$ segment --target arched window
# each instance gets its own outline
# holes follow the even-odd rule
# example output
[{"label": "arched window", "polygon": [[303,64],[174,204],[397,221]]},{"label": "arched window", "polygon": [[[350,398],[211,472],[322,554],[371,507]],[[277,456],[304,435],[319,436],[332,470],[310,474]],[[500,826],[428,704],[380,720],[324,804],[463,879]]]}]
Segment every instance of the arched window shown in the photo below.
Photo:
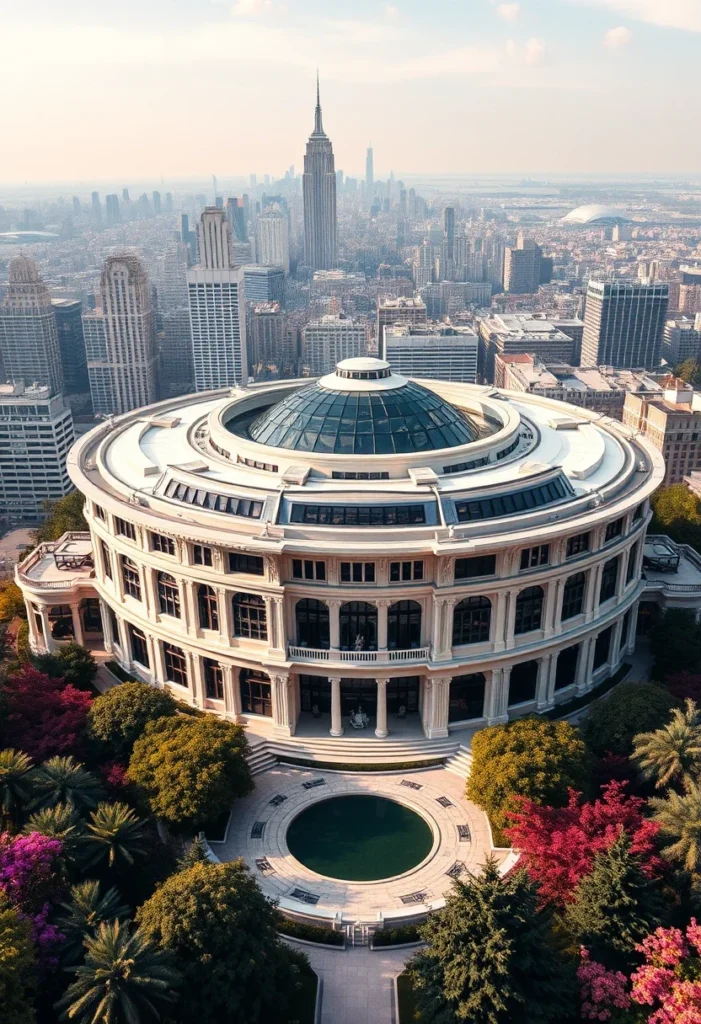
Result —
[{"label": "arched window", "polygon": [[511,706],[535,700],[538,671],[538,662],[534,660],[525,662],[516,664],[512,667],[510,676],[508,704]]},{"label": "arched window", "polygon": [[70,605],[57,605],[49,608],[49,619],[51,631],[51,637],[57,639],[74,638],[74,628],[72,611]]},{"label": "arched window", "polygon": [[463,599],[454,609],[452,646],[489,641],[491,616],[491,603],[488,598],[481,596]]},{"label": "arched window", "polygon": [[341,650],[375,651],[377,648],[377,610],[375,606],[366,602],[349,602],[341,606],[339,616]]},{"label": "arched window", "polygon": [[420,646],[421,638],[421,605],[414,601],[403,600],[395,603],[388,610],[388,649],[407,650]]},{"label": "arched window", "polygon": [[239,683],[241,698],[242,713],[254,714],[272,718],[271,686],[269,677],[264,673],[256,670],[242,669],[239,675]]},{"label": "arched window", "polygon": [[515,635],[526,633],[541,628],[543,602],[544,598],[544,591],[540,586],[526,588],[520,592],[516,601],[515,624]]},{"label": "arched window", "polygon": [[157,572],[157,587],[160,613],[180,618],[180,601],[179,588],[176,579],[170,574],[163,572]]},{"label": "arched window", "polygon": [[563,594],[561,620],[564,621],[582,613],[584,609],[584,601],[586,585],[586,577],[585,573],[581,572],[568,577],[565,583]]},{"label": "arched window", "polygon": [[467,675],[453,677],[450,682],[449,705],[449,721],[461,721],[479,718],[483,717],[484,711],[485,687],[485,677],[481,672]]},{"label": "arched window", "polygon": [[330,645],[329,614],[328,605],[316,599],[303,599],[298,601],[295,608],[297,643],[301,646],[318,649],[328,649]]},{"label": "arched window", "polygon": [[233,599],[233,624],[234,636],[262,640],[267,640],[267,623],[265,602],[261,596],[245,593],[237,593]]},{"label": "arched window", "polygon": [[208,585],[200,584],[198,588],[198,601],[199,621],[201,629],[218,630],[219,626],[217,597],[214,589]]}]

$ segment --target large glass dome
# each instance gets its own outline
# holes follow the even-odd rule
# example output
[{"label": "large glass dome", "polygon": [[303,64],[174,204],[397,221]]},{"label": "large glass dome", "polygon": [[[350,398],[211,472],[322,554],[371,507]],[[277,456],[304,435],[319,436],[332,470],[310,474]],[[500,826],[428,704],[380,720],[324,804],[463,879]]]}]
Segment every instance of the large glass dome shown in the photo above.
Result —
[{"label": "large glass dome", "polygon": [[393,373],[386,362],[375,359],[350,359],[338,364],[336,372],[296,391],[258,416],[249,426],[248,435],[252,440],[268,446],[297,451],[349,455],[371,455],[411,453],[454,447],[473,442],[479,435],[478,428],[465,413],[455,408],[426,388]]}]

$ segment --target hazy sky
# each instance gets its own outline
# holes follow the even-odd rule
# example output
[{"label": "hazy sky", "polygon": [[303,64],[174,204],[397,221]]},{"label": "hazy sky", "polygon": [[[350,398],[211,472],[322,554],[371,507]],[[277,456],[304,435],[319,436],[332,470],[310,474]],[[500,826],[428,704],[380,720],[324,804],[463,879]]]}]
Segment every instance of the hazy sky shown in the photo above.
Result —
[{"label": "hazy sky", "polygon": [[0,0],[1,82],[0,182],[164,178],[211,174],[280,173],[291,164],[301,168],[305,140],[312,127],[315,67],[320,66],[325,127],[333,141],[338,167],[350,174],[361,172],[369,139],[375,144],[376,176],[394,172],[701,172],[701,133],[698,129],[699,69],[701,65],[701,0],[398,0],[390,4],[366,0],[118,0]]}]

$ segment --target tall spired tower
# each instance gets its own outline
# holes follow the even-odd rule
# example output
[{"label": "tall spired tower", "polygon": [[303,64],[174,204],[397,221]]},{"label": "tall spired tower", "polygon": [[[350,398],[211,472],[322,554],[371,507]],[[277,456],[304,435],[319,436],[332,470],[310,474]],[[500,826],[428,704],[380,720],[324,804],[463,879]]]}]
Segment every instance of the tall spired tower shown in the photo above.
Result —
[{"label": "tall spired tower", "polygon": [[323,130],[319,92],[319,81],[317,73],[317,98],[314,129],[308,140],[304,160],[303,189],[304,206],[305,264],[315,269],[333,269],[336,265],[336,243],[337,229],[335,164],[331,141]]}]

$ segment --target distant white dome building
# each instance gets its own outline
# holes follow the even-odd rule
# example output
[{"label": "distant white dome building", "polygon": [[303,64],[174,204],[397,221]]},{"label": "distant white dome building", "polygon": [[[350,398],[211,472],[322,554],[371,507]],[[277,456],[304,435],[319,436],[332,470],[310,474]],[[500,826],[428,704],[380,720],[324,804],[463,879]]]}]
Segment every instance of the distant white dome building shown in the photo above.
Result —
[{"label": "distant white dome building", "polygon": [[573,210],[563,218],[563,223],[567,224],[590,225],[611,225],[632,222],[626,211],[618,208],[595,204],[581,206]]}]

